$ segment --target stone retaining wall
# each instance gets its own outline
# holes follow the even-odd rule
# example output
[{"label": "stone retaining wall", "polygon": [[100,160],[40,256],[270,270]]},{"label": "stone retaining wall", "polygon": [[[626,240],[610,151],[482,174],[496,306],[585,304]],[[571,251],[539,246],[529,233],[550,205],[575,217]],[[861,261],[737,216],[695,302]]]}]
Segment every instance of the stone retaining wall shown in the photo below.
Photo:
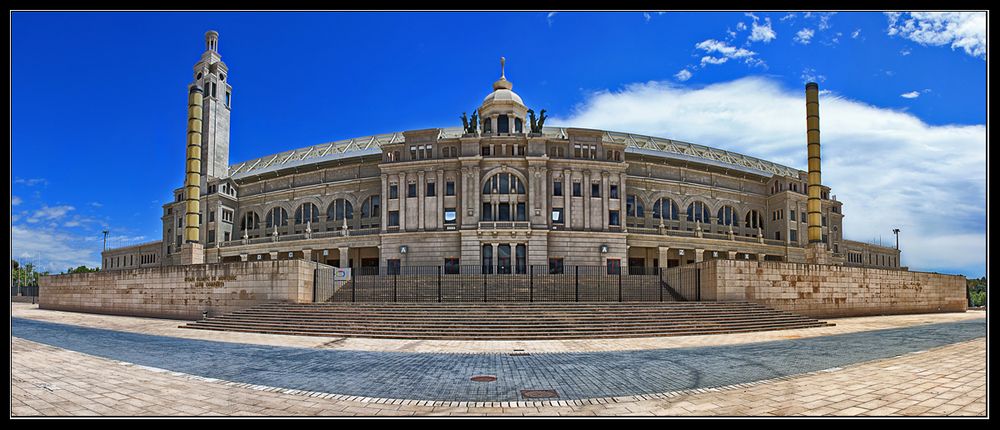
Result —
[{"label": "stone retaining wall", "polygon": [[135,316],[187,319],[199,319],[206,310],[212,316],[242,309],[266,302],[311,302],[313,298],[313,282],[316,263],[302,260],[281,260],[178,266],[169,266],[79,274],[44,276],[40,278],[39,308],[46,309]]},{"label": "stone retaining wall", "polygon": [[701,296],[703,300],[745,300],[812,317],[823,318],[872,315],[941,312],[962,312],[967,309],[965,276],[899,270],[778,262],[761,262],[730,260],[713,260],[699,263],[701,284]]}]

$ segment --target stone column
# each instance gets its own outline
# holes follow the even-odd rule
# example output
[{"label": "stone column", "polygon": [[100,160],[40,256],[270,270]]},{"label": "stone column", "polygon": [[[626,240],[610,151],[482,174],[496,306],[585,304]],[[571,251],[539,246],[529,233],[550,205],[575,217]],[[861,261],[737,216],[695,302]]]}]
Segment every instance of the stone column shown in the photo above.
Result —
[{"label": "stone column", "polygon": [[528,173],[526,177],[528,181],[525,185],[527,193],[526,212],[526,221],[528,221],[530,226],[535,218],[534,211],[538,207],[536,199],[539,195],[536,189],[538,182],[538,167],[528,166]]},{"label": "stone column", "polygon": [[[623,233],[627,230],[627,224],[626,220],[627,216],[626,212],[627,208],[623,202],[627,201],[628,194],[625,186],[626,182],[626,173],[622,171],[619,175],[619,196],[618,194],[619,202],[619,216]],[[638,205],[638,195],[636,203]]]},{"label": "stone column", "polygon": [[402,232],[406,231],[406,212],[407,192],[406,173],[401,171],[398,175],[397,195],[399,204],[399,231]]},{"label": "stone column", "polygon": [[349,247],[339,247],[339,268],[345,268],[349,267]]},{"label": "stone column", "polygon": [[540,171],[539,190],[539,200],[542,217],[546,224],[550,216],[548,213],[548,202],[549,196],[547,183],[549,183],[548,169],[545,167],[541,167]]},{"label": "stone column", "polygon": [[306,248],[302,250],[303,255],[303,259],[309,261],[313,261],[312,258],[312,251],[310,248]]},{"label": "stone column", "polygon": [[704,261],[704,249],[695,249],[695,263]]},{"label": "stone column", "polygon": [[733,260],[735,260],[737,255],[737,251],[727,251],[727,255],[728,259]]},{"label": "stone column", "polygon": [[247,262],[248,260],[248,254],[244,252],[240,254],[240,261],[243,262]]},{"label": "stone column", "polygon": [[662,247],[658,247],[658,255],[659,267],[664,268],[668,267],[669,247],[664,247],[660,246]]},{"label": "stone column", "polygon": [[446,190],[444,180],[444,171],[440,169],[436,171],[437,175],[436,190],[437,218],[435,225],[438,230],[442,230],[444,226],[444,201],[443,196]]},{"label": "stone column", "polygon": [[388,192],[388,175],[384,173],[380,175],[381,181],[380,211],[380,217],[381,231],[384,232],[386,231],[387,222]]},{"label": "stone column", "polygon": [[[608,224],[609,222],[609,211],[610,207],[609,202],[609,173],[605,171],[601,173],[602,181],[602,213],[601,217],[602,223],[601,230],[607,231],[609,228]],[[619,220],[623,219],[620,215]]]},{"label": "stone column", "polygon": [[425,227],[425,214],[426,210],[425,205],[425,194],[426,188],[425,171],[418,171],[417,188],[417,194],[418,202],[417,206],[418,216],[418,231],[424,231]]},{"label": "stone column", "polygon": [[564,170],[562,179],[563,185],[564,207],[564,223],[566,230],[570,230],[572,225],[571,207],[572,205],[572,185],[571,170],[568,169]]},{"label": "stone column", "polygon": [[762,262],[765,261],[765,254],[761,253],[758,253],[757,256],[757,260],[758,262]]},{"label": "stone column", "polygon": [[473,224],[474,222],[477,226],[479,221],[482,218],[480,214],[481,206],[481,170],[480,166],[473,166],[473,186],[471,192],[473,200],[472,204],[474,215]]},{"label": "stone column", "polygon": [[584,220],[584,230],[591,230],[591,225],[590,218],[591,206],[590,202],[591,198],[590,190],[591,186],[591,174],[590,170],[584,170],[583,175],[583,180],[581,184],[583,200]]},{"label": "stone column", "polygon": [[273,261],[278,259],[278,251],[270,251],[269,254],[270,259]]}]

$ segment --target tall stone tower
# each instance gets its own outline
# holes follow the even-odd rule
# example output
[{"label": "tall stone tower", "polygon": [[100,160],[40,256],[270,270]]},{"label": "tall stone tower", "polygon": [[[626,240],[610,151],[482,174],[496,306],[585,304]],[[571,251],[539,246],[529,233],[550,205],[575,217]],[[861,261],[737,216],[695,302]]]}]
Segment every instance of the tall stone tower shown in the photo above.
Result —
[{"label": "tall stone tower", "polygon": [[230,131],[230,120],[232,89],[228,81],[228,68],[222,60],[218,50],[219,35],[214,29],[205,33],[206,50],[194,67],[194,80],[193,84],[203,89],[204,93],[203,113],[201,187],[205,189],[208,178],[228,178]]}]

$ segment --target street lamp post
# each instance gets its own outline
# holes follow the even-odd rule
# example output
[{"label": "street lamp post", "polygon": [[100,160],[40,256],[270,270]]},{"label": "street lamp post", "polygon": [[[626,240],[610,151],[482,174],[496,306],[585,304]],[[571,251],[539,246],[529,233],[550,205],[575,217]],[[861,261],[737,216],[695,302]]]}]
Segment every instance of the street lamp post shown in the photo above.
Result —
[{"label": "street lamp post", "polygon": [[896,237],[896,249],[898,252],[899,248],[899,243],[898,239],[900,230],[899,228],[895,228],[892,230]]},{"label": "street lamp post", "polygon": [[107,249],[106,245],[107,237],[109,233],[109,230],[104,229],[102,232],[104,236],[103,249],[103,251],[106,251]]}]

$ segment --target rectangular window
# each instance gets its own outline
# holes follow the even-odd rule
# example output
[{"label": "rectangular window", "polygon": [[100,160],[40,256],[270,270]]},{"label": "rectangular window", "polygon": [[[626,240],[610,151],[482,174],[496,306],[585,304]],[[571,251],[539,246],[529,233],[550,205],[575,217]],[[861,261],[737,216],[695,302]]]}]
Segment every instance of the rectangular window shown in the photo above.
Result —
[{"label": "rectangular window", "polygon": [[484,156],[489,156],[490,154],[490,147],[488,146],[482,146],[481,149],[481,155]]},{"label": "rectangular window", "polygon": [[411,154],[410,160],[416,160],[417,158],[416,147],[414,146],[410,146],[410,156]]},{"label": "rectangular window", "polygon": [[215,211],[210,211],[209,214],[209,222],[214,222],[215,220]]},{"label": "rectangular window", "polygon": [[607,274],[612,275],[616,275],[621,274],[621,270],[620,259],[607,259]]},{"label": "rectangular window", "polygon": [[826,216],[822,216],[822,226],[827,226],[827,218]]},{"label": "rectangular window", "polygon": [[797,230],[790,230],[789,233],[789,238],[791,242],[796,243],[798,242],[797,234]]},{"label": "rectangular window", "polygon": [[601,195],[601,184],[597,183],[592,183],[591,196],[593,198],[599,198]]},{"label": "rectangular window", "polygon": [[399,225],[399,212],[397,211],[389,211],[388,214],[388,226],[394,227],[398,227]]},{"label": "rectangular window", "polygon": [[387,267],[387,275],[396,275],[400,274],[400,259],[386,259]]},{"label": "rectangular window", "polygon": [[177,226],[178,228],[183,227],[183,217],[181,217],[177,219]]},{"label": "rectangular window", "polygon": [[395,184],[391,184],[389,187],[389,198],[392,199],[397,199],[398,197],[398,186]]},{"label": "rectangular window", "polygon": [[460,258],[444,258],[444,274],[460,274]]},{"label": "rectangular window", "polygon": [[457,217],[456,208],[446,208],[444,214],[444,224],[456,224]]},{"label": "rectangular window", "polygon": [[208,233],[207,243],[214,243],[215,241],[215,230],[209,230]]},{"label": "rectangular window", "polygon": [[226,93],[225,102],[226,106],[229,107],[231,106],[231,92],[227,91]]},{"label": "rectangular window", "polygon": [[580,183],[578,182],[574,182],[573,185],[573,197],[581,197],[582,195],[582,187]]},{"label": "rectangular window", "polygon": [[549,258],[549,274],[564,274],[563,258]]},{"label": "rectangular window", "polygon": [[182,242],[182,235],[178,235],[180,234],[176,235],[176,246],[178,250],[180,249]]},{"label": "rectangular window", "polygon": [[553,208],[552,211],[552,216],[551,216],[553,224],[564,224],[563,209],[564,208]]},{"label": "rectangular window", "polygon": [[508,203],[499,203],[497,206],[498,210],[497,211],[497,221],[510,221],[511,217],[510,204]]},{"label": "rectangular window", "polygon": [[435,192],[435,183],[433,182],[429,182],[428,184],[427,182],[426,193],[426,197],[433,197],[436,195]]},{"label": "rectangular window", "polygon": [[790,220],[793,221],[797,221],[797,217],[796,210],[792,209],[794,210],[790,210]]},{"label": "rectangular window", "polygon": [[481,220],[484,221],[493,221],[493,208],[491,204],[487,202],[482,203]]},{"label": "rectangular window", "polygon": [[610,184],[609,187],[609,198],[613,199],[617,199],[619,198],[618,193],[618,185],[616,184]]},{"label": "rectangular window", "polygon": [[775,240],[781,240],[781,236],[780,231],[776,231],[775,234]]},{"label": "rectangular window", "polygon": [[560,181],[556,181],[554,182],[553,183],[553,196],[563,196],[562,187],[562,182]]},{"label": "rectangular window", "polygon": [[610,211],[609,212],[609,225],[612,226],[620,226],[620,215],[618,210],[612,210]]},{"label": "rectangular window", "polygon": [[455,183],[452,181],[447,181],[446,184],[446,196],[454,196],[455,194]]},{"label": "rectangular window", "polygon": [[516,204],[515,221],[526,221],[526,203],[521,202]]},{"label": "rectangular window", "polygon": [[415,183],[412,183],[407,185],[407,197],[417,197],[417,188]]},{"label": "rectangular window", "polygon": [[224,240],[227,242],[231,240],[231,233],[229,232],[224,232]]}]

